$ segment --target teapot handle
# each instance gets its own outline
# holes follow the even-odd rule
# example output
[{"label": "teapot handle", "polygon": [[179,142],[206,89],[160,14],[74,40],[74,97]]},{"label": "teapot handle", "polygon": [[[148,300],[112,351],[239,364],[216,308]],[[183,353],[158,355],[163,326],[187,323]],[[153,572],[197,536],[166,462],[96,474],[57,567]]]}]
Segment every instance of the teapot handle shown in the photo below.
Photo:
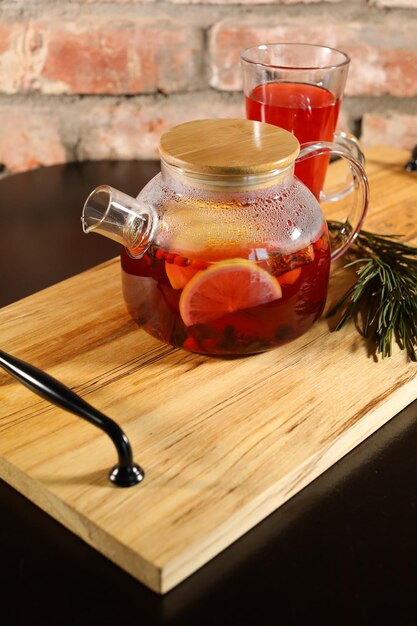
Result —
[{"label": "teapot handle", "polygon": [[350,246],[361,228],[367,212],[369,199],[369,186],[367,176],[362,163],[352,155],[352,152],[343,145],[331,142],[323,142],[319,141],[303,144],[296,162],[297,163],[301,162],[309,158],[324,155],[332,155],[340,157],[346,160],[349,166],[352,177],[353,197],[353,202],[349,213],[343,225],[339,231],[332,239],[332,247],[331,260],[333,261],[340,257]]},{"label": "teapot handle", "polygon": [[[365,168],[365,157],[363,153],[358,140],[353,134],[340,131],[342,132],[334,133],[333,143],[338,147],[346,148],[352,156]],[[333,202],[341,200],[353,191],[353,183],[349,174],[346,181],[329,190],[323,190],[320,195],[320,202]]]}]

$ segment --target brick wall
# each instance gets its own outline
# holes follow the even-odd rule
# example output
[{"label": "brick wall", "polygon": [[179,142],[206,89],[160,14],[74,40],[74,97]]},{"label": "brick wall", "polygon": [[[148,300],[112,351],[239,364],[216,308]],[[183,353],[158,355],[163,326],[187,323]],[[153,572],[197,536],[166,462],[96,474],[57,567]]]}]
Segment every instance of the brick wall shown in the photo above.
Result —
[{"label": "brick wall", "polygon": [[293,41],[326,44],[348,52],[352,59],[340,125],[356,133],[365,146],[384,143],[409,149],[417,143],[417,0],[151,0],[0,0],[0,167],[5,174],[70,160],[152,158],[157,156],[156,145],[161,132],[173,125],[189,119],[218,116],[244,116],[239,59],[239,51],[245,47],[266,41]]}]

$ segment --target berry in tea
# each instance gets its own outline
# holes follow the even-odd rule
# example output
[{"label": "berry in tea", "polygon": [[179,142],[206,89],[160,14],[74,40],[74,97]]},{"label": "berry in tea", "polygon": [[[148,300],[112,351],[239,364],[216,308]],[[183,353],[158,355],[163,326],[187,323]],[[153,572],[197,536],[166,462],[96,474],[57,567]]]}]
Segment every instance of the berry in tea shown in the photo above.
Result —
[{"label": "berry in tea", "polygon": [[197,258],[188,258],[160,248],[151,248],[140,260],[132,258],[122,249],[122,271],[124,296],[130,314],[145,330],[165,342],[195,352],[222,355],[260,352],[282,344],[303,334],[320,315],[324,307],[328,285],[330,254],[327,232],[325,228],[316,240],[302,249],[286,255],[272,253],[261,260],[238,257],[207,261]]},{"label": "berry in tea", "polygon": [[[155,205],[161,219],[152,244],[141,258],[132,258],[126,250],[122,250],[122,280],[125,302],[131,315],[147,332],[165,342],[195,352],[217,355],[249,354],[263,351],[280,345],[303,334],[321,314],[326,300],[330,262],[330,253],[327,229],[317,202],[310,191],[289,172],[272,185],[253,191],[235,190],[229,192],[192,189],[175,180],[168,188],[161,184],[160,205]],[[141,195],[145,203],[152,202],[152,189],[145,188]]]}]

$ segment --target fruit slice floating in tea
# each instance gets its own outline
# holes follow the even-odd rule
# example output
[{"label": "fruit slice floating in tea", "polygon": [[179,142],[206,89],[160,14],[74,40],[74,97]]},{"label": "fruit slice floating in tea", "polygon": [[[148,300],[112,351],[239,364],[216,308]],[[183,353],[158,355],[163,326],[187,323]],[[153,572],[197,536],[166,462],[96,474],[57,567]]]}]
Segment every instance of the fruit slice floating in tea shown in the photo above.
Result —
[{"label": "fruit slice floating in tea", "polygon": [[277,280],[267,272],[252,262],[244,259],[231,259],[214,264],[208,269],[197,274],[187,284],[182,293],[179,306],[181,316],[186,326],[205,323],[225,315],[242,309],[246,309],[264,304],[281,298],[282,290]]},{"label": "fruit slice floating in tea", "polygon": [[183,289],[188,282],[201,270],[191,265],[186,266],[182,266],[172,263],[166,263],[165,268],[169,281],[174,290]]},{"label": "fruit slice floating in tea", "polygon": [[278,280],[281,286],[293,285],[298,279],[300,277],[301,273],[301,267],[299,267],[279,275]]},{"label": "fruit slice floating in tea", "polygon": [[292,270],[313,262],[315,257],[314,246],[311,244],[306,247],[292,254],[271,256],[267,262],[269,268],[272,273],[277,276],[284,273],[288,273]]},{"label": "fruit slice floating in tea", "polygon": [[172,288],[175,289],[184,289],[185,285],[199,272],[207,267],[207,264],[202,261],[192,261],[176,255],[173,263],[166,261],[165,264],[165,271]]}]

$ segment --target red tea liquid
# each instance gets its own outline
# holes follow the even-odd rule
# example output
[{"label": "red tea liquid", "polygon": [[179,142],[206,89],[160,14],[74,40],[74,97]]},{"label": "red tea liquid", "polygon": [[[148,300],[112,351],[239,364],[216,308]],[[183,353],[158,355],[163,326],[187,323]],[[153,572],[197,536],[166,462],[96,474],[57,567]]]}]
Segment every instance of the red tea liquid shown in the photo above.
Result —
[{"label": "red tea liquid", "polygon": [[[247,118],[251,120],[266,122],[280,127],[293,133],[301,144],[313,141],[332,141],[336,126],[340,107],[340,103],[330,91],[314,85],[299,83],[281,82],[263,84],[256,87],[250,97],[246,97],[246,104]],[[295,166],[295,174],[313,193],[318,200],[323,189],[328,162],[328,156],[324,156],[309,159]]]},{"label": "red tea liquid", "polygon": [[[210,255],[210,260],[187,258],[160,248],[152,248],[140,259],[132,259],[123,248],[121,255],[124,298],[129,312],[135,321],[152,335],[167,343],[198,353],[217,355],[231,355],[256,353],[281,345],[303,334],[322,313],[327,295],[330,261],[330,252],[327,231],[325,225],[317,239],[307,246],[292,254],[282,255],[271,252],[267,257],[257,261],[248,261],[248,255],[244,258],[213,261],[213,250]],[[244,273],[254,276],[253,288],[256,293],[258,277],[266,278],[267,286],[272,287],[277,296],[264,303],[227,312],[222,307],[217,316],[215,307],[211,307],[209,319],[196,323],[190,323],[183,304],[192,283],[196,291],[206,289],[208,271],[214,276],[224,276],[224,268],[243,267]]]}]

